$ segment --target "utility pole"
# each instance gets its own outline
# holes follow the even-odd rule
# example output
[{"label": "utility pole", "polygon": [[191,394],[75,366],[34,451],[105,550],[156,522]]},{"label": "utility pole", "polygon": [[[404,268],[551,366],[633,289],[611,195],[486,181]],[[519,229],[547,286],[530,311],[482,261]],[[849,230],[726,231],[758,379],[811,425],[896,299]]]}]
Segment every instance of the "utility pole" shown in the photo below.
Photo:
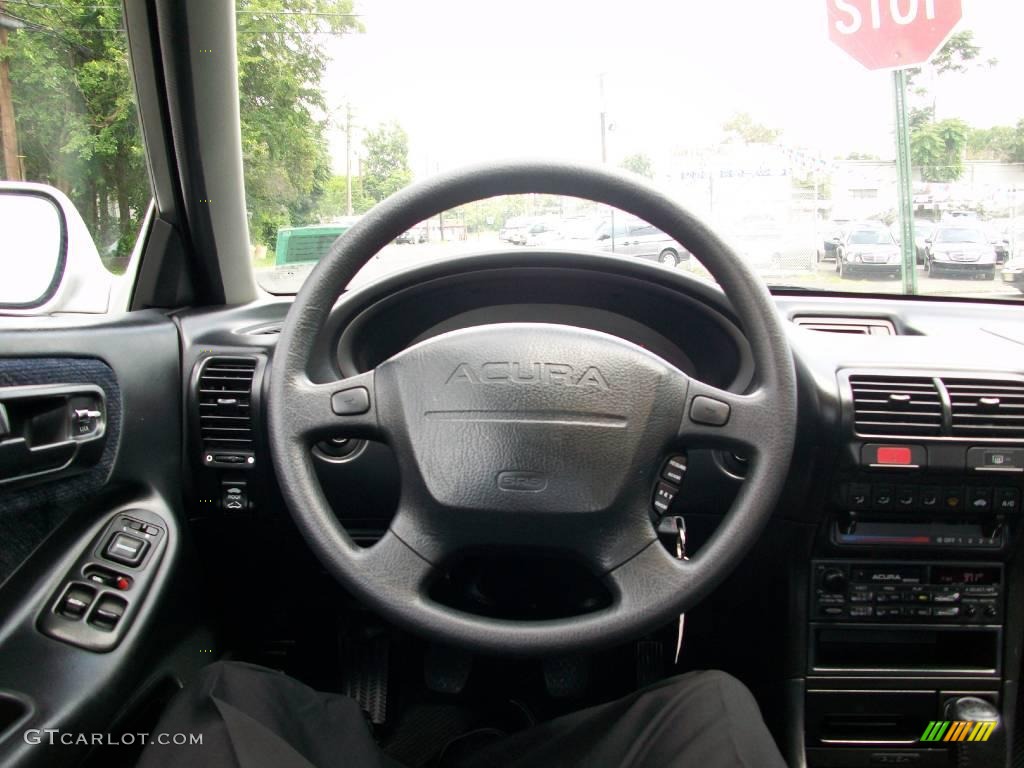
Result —
[{"label": "utility pole", "polygon": [[351,156],[352,114],[351,103],[346,103],[346,185],[347,207],[347,216],[353,216],[352,193]]},{"label": "utility pole", "polygon": [[[17,132],[14,113],[11,83],[9,73],[9,64],[6,57],[0,60],[0,142],[3,148],[4,171],[6,180],[23,180],[19,155]],[[6,53],[8,45],[8,32],[6,27],[0,22],[0,52]],[[0,18],[4,15],[6,2],[0,0]]]},{"label": "utility pole", "polygon": [[606,116],[605,89],[605,73],[599,74],[600,104],[600,120],[601,142],[601,158],[602,164],[607,164],[607,143],[606,139],[607,135]]}]

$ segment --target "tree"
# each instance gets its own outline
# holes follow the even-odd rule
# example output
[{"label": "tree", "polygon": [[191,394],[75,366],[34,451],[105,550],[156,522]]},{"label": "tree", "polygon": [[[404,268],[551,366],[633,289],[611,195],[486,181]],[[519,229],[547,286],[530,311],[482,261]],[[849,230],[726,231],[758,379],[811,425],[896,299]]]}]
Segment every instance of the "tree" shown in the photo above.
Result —
[{"label": "tree", "polygon": [[[68,194],[82,213],[102,253],[126,255],[134,244],[140,221],[151,196],[135,109],[119,0],[49,0],[45,3],[18,3],[17,14],[26,27],[10,33],[8,49],[0,52],[9,61],[20,149],[25,158],[26,177],[52,184]],[[328,35],[359,31],[350,0],[238,0],[238,68],[246,192],[253,239],[273,247],[278,227],[316,221],[318,202],[330,177],[321,82],[328,59],[324,43]]]},{"label": "tree", "polygon": [[299,226],[317,221],[324,207],[320,203],[331,177],[326,138],[327,122],[321,84],[329,57],[324,44],[329,35],[358,32],[362,29],[352,14],[352,0],[238,0],[238,58],[242,139],[247,205],[251,218],[250,230],[253,240],[274,248],[277,230],[283,226]]},{"label": "tree", "polygon": [[653,164],[648,156],[642,153],[635,153],[625,157],[621,164],[622,168],[650,179],[654,178]]},{"label": "tree", "polygon": [[8,59],[13,87],[12,92],[20,151],[24,158],[26,178],[51,184],[66,192],[82,213],[103,256],[125,256],[130,251],[151,194],[142,151],[118,0],[96,0],[87,4],[70,0],[53,0],[47,3],[19,6],[17,16],[24,26],[9,35],[8,49],[0,53]]},{"label": "tree", "polygon": [[924,126],[911,134],[911,154],[913,165],[919,168],[924,181],[939,182],[949,182],[958,180],[963,175],[963,159],[968,139],[969,127],[960,119],[950,119]]},{"label": "tree", "polygon": [[1017,140],[1017,130],[1010,126],[995,126],[986,129],[970,128],[967,145],[969,159],[976,160],[1010,161],[1013,155],[1013,151]]},{"label": "tree", "polygon": [[412,176],[408,161],[408,135],[396,122],[381,125],[374,131],[364,136],[363,145],[366,155],[362,166],[363,192],[371,201],[380,202],[410,183]]},{"label": "tree", "polygon": [[780,130],[772,128],[760,123],[755,122],[749,113],[737,113],[722,125],[726,143],[739,142],[747,144],[770,144],[775,143],[781,134]]},{"label": "tree", "polygon": [[[926,80],[932,86],[937,79],[949,73],[964,74],[976,67],[992,67],[998,65],[998,59],[992,58],[981,61],[981,47],[975,44],[973,30],[963,30],[952,35],[926,65],[907,69],[907,83],[912,93],[927,101],[929,96],[929,86],[921,81]],[[930,100],[931,121],[935,121],[937,107],[935,97],[932,93]]]}]

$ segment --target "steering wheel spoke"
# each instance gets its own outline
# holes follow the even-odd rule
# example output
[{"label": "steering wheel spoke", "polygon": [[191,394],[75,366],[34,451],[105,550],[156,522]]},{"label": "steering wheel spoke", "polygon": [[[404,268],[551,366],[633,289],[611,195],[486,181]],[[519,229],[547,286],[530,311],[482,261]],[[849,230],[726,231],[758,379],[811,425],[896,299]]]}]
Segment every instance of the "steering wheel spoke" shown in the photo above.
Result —
[{"label": "steering wheel spoke", "polygon": [[769,439],[776,432],[775,425],[778,417],[772,412],[773,401],[761,388],[749,394],[736,394],[696,380],[691,380],[678,439],[682,446],[698,448],[738,448],[748,452],[757,452],[765,439]]},{"label": "steering wheel spoke", "polygon": [[377,395],[374,385],[374,372],[370,371],[355,376],[326,383],[314,383],[302,374],[294,378],[288,393],[288,423],[293,434],[300,438],[311,442],[331,437],[357,437],[371,439],[383,439],[385,433],[378,420]]}]

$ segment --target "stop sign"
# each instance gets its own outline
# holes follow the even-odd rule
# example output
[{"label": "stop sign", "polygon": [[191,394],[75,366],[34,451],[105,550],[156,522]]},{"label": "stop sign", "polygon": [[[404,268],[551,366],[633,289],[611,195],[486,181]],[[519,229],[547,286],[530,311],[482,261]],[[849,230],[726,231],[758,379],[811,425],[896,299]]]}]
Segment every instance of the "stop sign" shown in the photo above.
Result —
[{"label": "stop sign", "polygon": [[830,39],[870,70],[909,67],[926,62],[948,37],[962,17],[962,0],[827,0]]}]

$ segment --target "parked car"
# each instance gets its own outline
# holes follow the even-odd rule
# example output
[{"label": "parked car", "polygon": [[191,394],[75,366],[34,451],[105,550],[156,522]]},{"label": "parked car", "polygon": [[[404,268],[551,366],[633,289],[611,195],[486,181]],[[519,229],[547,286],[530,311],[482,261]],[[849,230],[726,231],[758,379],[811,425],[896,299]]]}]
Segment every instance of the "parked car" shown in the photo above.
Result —
[{"label": "parked car", "polygon": [[926,260],[928,275],[933,277],[945,274],[956,274],[982,277],[988,280],[994,279],[997,260],[996,251],[984,229],[976,223],[964,224],[940,224],[929,241]]},{"label": "parked car", "polygon": [[1024,257],[1016,257],[1007,261],[1001,271],[1002,278],[1003,282],[1011,285],[1018,290],[1024,293]]},{"label": "parked car", "polygon": [[528,246],[539,246],[548,245],[561,238],[561,231],[558,222],[551,220],[536,220],[528,226],[522,229],[520,234],[521,240],[520,244]]},{"label": "parked car", "polygon": [[670,267],[676,267],[691,258],[691,254],[680,244],[667,235],[651,225],[639,219],[619,217],[615,220],[607,220],[599,226],[596,236],[600,249],[618,254],[653,260]]},{"label": "parked car", "polygon": [[841,278],[870,275],[887,277],[898,279],[901,275],[901,250],[890,230],[880,225],[858,224],[848,228],[840,238],[836,250],[836,271]]},{"label": "parked car", "polygon": [[850,223],[850,219],[835,218],[830,221],[825,230],[825,235],[822,243],[817,253],[817,261],[835,260],[836,256],[836,248],[842,236],[844,230]]},{"label": "parked car", "polygon": [[513,239],[528,223],[524,217],[514,217],[506,220],[504,226],[500,229],[498,234],[499,240],[512,243],[516,241]]},{"label": "parked car", "polygon": [[396,238],[395,242],[398,244],[414,244],[418,242],[418,238],[417,233],[413,230],[408,230]]}]

